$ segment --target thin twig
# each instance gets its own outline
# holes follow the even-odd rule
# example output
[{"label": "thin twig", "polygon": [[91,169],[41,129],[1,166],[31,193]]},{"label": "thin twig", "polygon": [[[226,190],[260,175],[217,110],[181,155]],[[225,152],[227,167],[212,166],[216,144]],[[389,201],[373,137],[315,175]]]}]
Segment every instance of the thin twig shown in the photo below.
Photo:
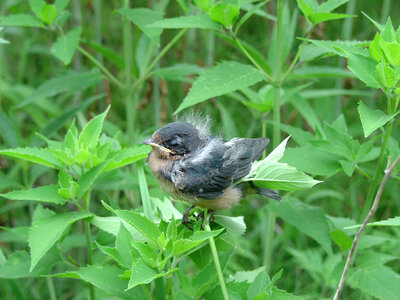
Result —
[{"label": "thin twig", "polygon": [[361,226],[354,239],[350,250],[348,254],[344,269],[338,286],[333,299],[338,300],[341,291],[344,285],[344,282],[349,269],[354,252],[361,235],[363,232],[367,224],[377,209],[379,204],[380,199],[382,195],[384,187],[386,183],[392,172],[397,165],[400,161],[400,154],[391,166],[387,168],[384,172],[385,174],[381,182],[373,203],[371,208],[367,216]]}]

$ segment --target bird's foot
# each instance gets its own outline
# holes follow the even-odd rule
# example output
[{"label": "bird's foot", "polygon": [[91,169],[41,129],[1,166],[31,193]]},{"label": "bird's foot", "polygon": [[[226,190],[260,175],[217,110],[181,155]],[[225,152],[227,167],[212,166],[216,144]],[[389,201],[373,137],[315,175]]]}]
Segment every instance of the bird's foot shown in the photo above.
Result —
[{"label": "bird's foot", "polygon": [[[209,216],[209,220],[210,222],[214,222],[215,218],[214,220],[214,215],[213,215],[215,211],[211,209],[208,209],[207,213]],[[203,225],[204,221],[204,211],[203,211],[197,215],[196,218],[197,220],[201,219],[201,225]]]},{"label": "bird's foot", "polygon": [[189,214],[191,210],[192,209],[196,206],[194,205],[192,205],[186,209],[184,213],[182,218],[181,223],[186,226],[189,230],[193,230],[194,229],[189,226]]}]

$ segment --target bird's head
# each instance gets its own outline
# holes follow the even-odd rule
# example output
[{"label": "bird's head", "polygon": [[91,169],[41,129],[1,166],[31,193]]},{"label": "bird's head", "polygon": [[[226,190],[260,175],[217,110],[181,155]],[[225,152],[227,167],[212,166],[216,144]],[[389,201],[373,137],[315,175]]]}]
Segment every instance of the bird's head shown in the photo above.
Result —
[{"label": "bird's head", "polygon": [[153,151],[161,158],[175,160],[191,153],[203,144],[204,142],[200,134],[199,130],[190,124],[185,122],[178,121],[166,125],[155,132],[149,140],[142,141],[143,144],[151,145]]}]

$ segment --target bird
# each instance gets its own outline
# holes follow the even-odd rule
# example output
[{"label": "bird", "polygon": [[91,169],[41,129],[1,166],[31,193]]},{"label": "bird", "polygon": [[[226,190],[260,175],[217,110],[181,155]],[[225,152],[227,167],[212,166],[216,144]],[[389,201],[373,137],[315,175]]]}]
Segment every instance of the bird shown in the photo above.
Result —
[{"label": "bird", "polygon": [[[146,161],[153,175],[163,190],[173,197],[188,202],[191,206],[183,213],[182,224],[189,228],[188,224],[190,210],[197,206],[204,209],[208,209],[209,214],[219,210],[227,209],[237,204],[249,187],[244,187],[244,183],[236,183],[250,172],[252,165],[262,154],[269,142],[269,138],[234,138],[228,141],[220,137],[211,135],[209,131],[209,118],[193,118],[183,121],[175,121],[160,128],[153,133],[150,139],[142,141],[142,143],[151,146],[151,150],[147,156]],[[250,181],[251,188],[256,190],[259,195],[276,200],[281,199],[276,191],[267,189],[257,188]],[[201,218],[205,217],[203,212]]]}]

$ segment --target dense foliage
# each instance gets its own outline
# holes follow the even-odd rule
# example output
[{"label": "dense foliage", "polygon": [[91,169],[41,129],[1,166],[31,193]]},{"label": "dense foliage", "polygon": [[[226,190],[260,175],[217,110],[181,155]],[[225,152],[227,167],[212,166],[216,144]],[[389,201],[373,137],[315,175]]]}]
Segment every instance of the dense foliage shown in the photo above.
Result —
[{"label": "dense foliage", "polygon": [[[98,0],[2,0],[0,7],[0,299],[9,299],[217,299],[400,299],[400,168],[399,164],[400,36],[398,1],[316,0],[217,0],[102,1]],[[214,222],[191,219],[193,231],[179,223],[187,204],[172,200],[159,187],[143,161],[151,147],[139,144],[157,128],[173,120],[175,115],[195,111],[214,119],[212,130],[228,139],[235,137],[270,137],[272,142],[263,161],[255,163],[249,175],[243,179],[261,187],[279,190],[283,200],[279,202],[251,195],[230,210],[217,212]]]}]

